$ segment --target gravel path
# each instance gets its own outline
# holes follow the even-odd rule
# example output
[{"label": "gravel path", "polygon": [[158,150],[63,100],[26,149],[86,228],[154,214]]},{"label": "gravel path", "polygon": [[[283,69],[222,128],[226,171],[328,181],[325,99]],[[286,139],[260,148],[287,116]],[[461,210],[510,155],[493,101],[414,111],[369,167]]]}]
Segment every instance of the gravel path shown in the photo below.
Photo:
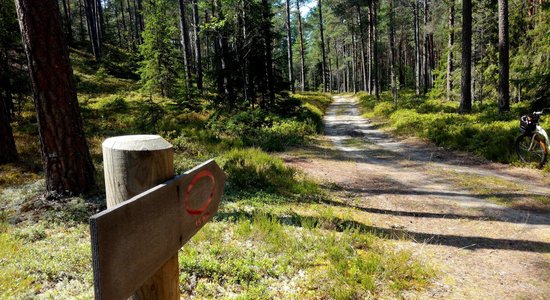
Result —
[{"label": "gravel path", "polygon": [[[414,139],[398,140],[381,131],[368,120],[361,117],[354,97],[336,96],[325,118],[325,136],[333,145],[327,148],[318,145],[285,157],[286,162],[334,187],[334,193],[342,201],[334,204],[354,208],[374,229],[394,237],[398,246],[412,249],[417,257],[435,266],[440,272],[435,282],[426,292],[405,294],[404,298],[479,299],[550,299],[550,213],[532,205],[537,198],[550,197],[549,177],[540,172],[490,163],[462,154],[453,153]],[[499,204],[495,199],[513,204],[521,209]]]}]

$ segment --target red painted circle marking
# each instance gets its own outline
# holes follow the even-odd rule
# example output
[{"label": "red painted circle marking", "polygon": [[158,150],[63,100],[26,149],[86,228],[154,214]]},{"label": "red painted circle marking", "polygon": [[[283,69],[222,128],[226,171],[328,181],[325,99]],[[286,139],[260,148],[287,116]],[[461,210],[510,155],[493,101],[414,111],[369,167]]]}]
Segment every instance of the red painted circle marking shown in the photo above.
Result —
[{"label": "red painted circle marking", "polygon": [[[215,180],[213,175],[210,170],[204,170],[197,173],[193,178],[189,184],[186,193],[186,198],[185,202],[186,210],[189,214],[194,215],[199,215],[205,211],[209,206],[212,200],[214,194],[215,188]],[[194,186],[198,181],[200,179],[204,177],[210,178],[211,184],[211,190],[208,198],[202,206],[197,209],[191,208],[189,204],[189,197],[190,193]]]}]

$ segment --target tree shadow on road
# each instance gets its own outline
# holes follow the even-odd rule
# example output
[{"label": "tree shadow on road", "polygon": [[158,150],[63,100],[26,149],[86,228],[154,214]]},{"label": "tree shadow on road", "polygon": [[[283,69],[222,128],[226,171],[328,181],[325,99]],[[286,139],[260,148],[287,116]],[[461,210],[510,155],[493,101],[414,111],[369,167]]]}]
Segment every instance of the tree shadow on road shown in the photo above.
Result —
[{"label": "tree shadow on road", "polygon": [[[536,241],[492,238],[473,236],[445,235],[436,235],[427,233],[410,231],[401,228],[391,229],[367,225],[353,220],[342,219],[337,217],[325,218],[295,214],[283,216],[261,212],[266,216],[284,225],[302,227],[313,227],[340,232],[347,230],[356,230],[362,233],[372,234],[384,239],[406,240],[433,245],[438,245],[454,247],[460,249],[466,249],[472,251],[482,249],[496,249],[527,252],[542,253],[550,253],[550,243]],[[255,214],[243,211],[232,211],[230,212],[219,212],[215,217],[216,221],[236,222],[242,220],[248,220],[253,222],[255,218]]]}]

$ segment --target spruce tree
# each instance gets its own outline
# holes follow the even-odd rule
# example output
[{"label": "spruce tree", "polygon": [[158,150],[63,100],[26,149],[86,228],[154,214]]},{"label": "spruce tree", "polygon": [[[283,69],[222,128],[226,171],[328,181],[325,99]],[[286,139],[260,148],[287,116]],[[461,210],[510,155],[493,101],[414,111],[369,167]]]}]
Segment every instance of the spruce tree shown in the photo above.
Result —
[{"label": "spruce tree", "polygon": [[144,7],[145,29],[142,34],[143,42],[140,46],[140,52],[143,57],[141,64],[140,73],[143,88],[152,94],[159,93],[164,97],[174,95],[176,83],[178,79],[178,72],[177,67],[179,64],[177,59],[178,53],[171,38],[177,36],[177,29],[172,23],[170,18],[166,18],[171,8],[167,0],[152,0],[144,2]]}]

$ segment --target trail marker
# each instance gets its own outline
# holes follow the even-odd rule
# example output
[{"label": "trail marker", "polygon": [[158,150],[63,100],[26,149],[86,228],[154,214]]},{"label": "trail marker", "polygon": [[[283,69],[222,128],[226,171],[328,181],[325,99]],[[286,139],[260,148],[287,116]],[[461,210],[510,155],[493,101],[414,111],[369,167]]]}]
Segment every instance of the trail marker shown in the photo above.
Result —
[{"label": "trail marker", "polygon": [[[225,174],[212,159],[186,172],[118,204],[111,203],[111,207],[91,217],[90,221],[95,299],[126,299],[132,295],[136,298],[173,299],[179,298],[177,287],[177,251],[207,222],[213,217],[218,208],[225,181]],[[134,165],[125,163],[115,168],[129,170]],[[170,149],[167,153],[171,153],[171,145],[166,142],[162,147],[161,152]],[[106,185],[116,182],[106,172]],[[124,195],[126,187],[114,185],[114,189],[119,189]],[[138,151],[152,151],[157,154],[159,150],[150,148]],[[157,136],[132,136],[138,139],[145,137],[161,138]],[[113,167],[106,160],[105,170]],[[105,150],[108,139],[104,144],[104,154],[110,152]],[[144,152],[133,157],[143,158]],[[159,282],[154,282],[153,277],[161,278]],[[106,188],[109,204],[109,187]],[[162,271],[169,264],[169,271]],[[122,181],[132,181],[125,177]],[[148,280],[153,282],[145,284]]]}]

